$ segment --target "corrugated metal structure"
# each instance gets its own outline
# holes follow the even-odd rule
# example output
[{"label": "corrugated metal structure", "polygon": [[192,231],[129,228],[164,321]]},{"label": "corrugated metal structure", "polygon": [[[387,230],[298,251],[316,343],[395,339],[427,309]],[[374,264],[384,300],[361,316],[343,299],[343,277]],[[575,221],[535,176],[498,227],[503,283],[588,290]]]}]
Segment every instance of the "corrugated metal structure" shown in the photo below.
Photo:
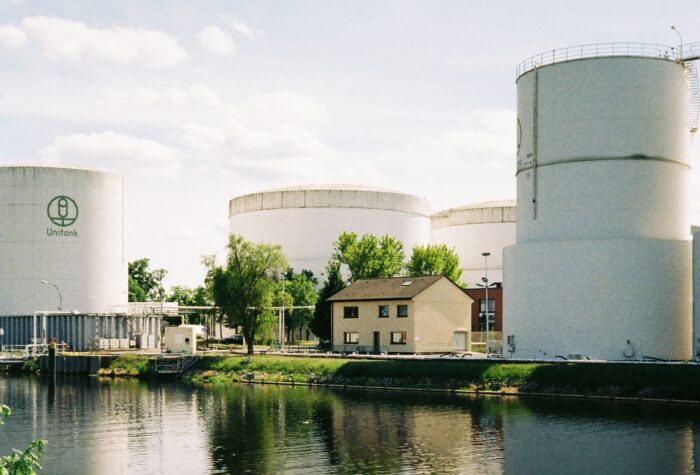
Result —
[{"label": "corrugated metal structure", "polygon": [[31,315],[9,316],[0,316],[0,326],[4,331],[2,345],[26,345],[34,343],[47,343],[52,338],[68,344],[71,350],[78,351],[109,349],[124,349],[134,345],[143,348],[160,348],[161,318],[157,316],[141,316],[118,314],[37,313]]},{"label": "corrugated metal structure", "polygon": [[527,358],[587,357],[613,360],[649,358],[686,359],[691,356],[691,251],[688,195],[690,180],[689,140],[690,131],[688,71],[684,63],[667,56],[671,48],[628,47],[625,54],[600,48],[600,53],[582,57],[575,47],[543,66],[536,61],[524,64],[517,80],[518,104],[517,198],[517,244],[505,249],[504,314],[505,355]]},{"label": "corrugated metal structure", "polygon": [[39,310],[77,311],[81,313],[104,313],[115,307],[125,308],[127,297],[127,261],[125,256],[124,227],[124,184],[123,177],[108,173],[82,169],[39,166],[0,166],[0,287],[0,315],[30,315]]},{"label": "corrugated metal structure", "polygon": [[455,250],[459,257],[463,272],[461,280],[472,287],[481,282],[485,269],[485,263],[481,253],[487,251],[492,254],[488,260],[489,282],[502,282],[503,266],[502,252],[505,247],[515,244],[516,226],[516,207],[514,199],[473,204],[441,211],[431,216],[431,240],[433,244],[444,244]]},{"label": "corrugated metal structure", "polygon": [[229,232],[240,235],[251,241],[279,244],[287,256],[290,264],[295,270],[310,269],[320,278],[333,251],[333,244],[343,230],[360,234],[391,235],[402,241],[408,255],[414,245],[424,245],[430,243],[430,207],[426,199],[415,196],[382,189],[347,185],[311,185],[264,191],[234,198],[229,202]]}]

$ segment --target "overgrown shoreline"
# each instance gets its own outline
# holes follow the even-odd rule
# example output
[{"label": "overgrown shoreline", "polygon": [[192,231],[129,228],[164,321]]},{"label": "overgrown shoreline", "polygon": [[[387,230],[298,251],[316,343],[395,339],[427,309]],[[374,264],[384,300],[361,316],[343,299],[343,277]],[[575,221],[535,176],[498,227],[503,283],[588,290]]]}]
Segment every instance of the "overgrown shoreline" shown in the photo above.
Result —
[{"label": "overgrown shoreline", "polygon": [[[249,362],[245,356],[202,356],[195,367],[183,377],[192,384],[216,384],[241,382],[322,385],[396,389],[458,391],[516,395],[565,395],[595,397],[611,397],[659,400],[700,401],[700,366],[692,364],[656,364],[543,362],[531,363],[508,362],[495,360],[366,360],[331,358],[315,358],[257,355]],[[146,357],[130,355],[118,358],[106,369],[100,371],[100,375],[149,377]]]}]

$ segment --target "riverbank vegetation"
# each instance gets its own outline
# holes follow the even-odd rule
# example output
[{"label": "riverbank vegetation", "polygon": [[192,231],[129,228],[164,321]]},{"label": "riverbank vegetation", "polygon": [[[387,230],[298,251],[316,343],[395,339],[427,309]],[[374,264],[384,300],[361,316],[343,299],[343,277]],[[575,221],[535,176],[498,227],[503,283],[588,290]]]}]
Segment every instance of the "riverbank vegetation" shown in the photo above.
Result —
[{"label": "riverbank vegetation", "polygon": [[[557,362],[525,363],[494,360],[370,360],[339,358],[257,355],[251,360],[242,355],[209,355],[201,357],[192,370],[184,378],[194,383],[258,382],[306,384],[459,391],[492,392],[507,394],[555,394],[685,400],[700,401],[700,366],[691,364],[599,363],[575,363]],[[148,356],[124,355],[111,362],[109,367],[100,370],[99,374],[105,376],[149,377]]]},{"label": "riverbank vegetation", "polygon": [[258,356],[251,361],[239,356],[212,357],[202,359],[190,379],[195,382],[245,381],[284,382],[382,387],[479,391],[493,391],[511,394],[526,393],[544,393],[695,400],[700,402],[700,367],[688,364],[671,365],[611,363],[517,363],[489,360],[472,361],[410,360],[355,360],[349,359]]},{"label": "riverbank vegetation", "polygon": [[114,376],[137,377],[147,377],[149,374],[149,369],[148,356],[142,355],[121,355],[110,362],[109,366],[106,368],[100,368],[97,374],[101,376]]}]

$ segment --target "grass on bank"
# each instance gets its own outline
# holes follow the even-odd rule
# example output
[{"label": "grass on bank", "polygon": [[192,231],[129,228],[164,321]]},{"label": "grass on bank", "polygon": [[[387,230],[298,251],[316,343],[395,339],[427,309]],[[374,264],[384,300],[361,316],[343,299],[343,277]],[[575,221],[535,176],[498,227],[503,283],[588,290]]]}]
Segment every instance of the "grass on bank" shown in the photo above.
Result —
[{"label": "grass on bank", "polygon": [[[684,364],[674,365],[634,364],[558,363],[515,363],[493,360],[429,360],[361,360],[334,358],[312,358],[257,355],[249,362],[245,356],[229,355],[209,355],[201,357],[188,379],[196,383],[210,383],[240,381],[258,381],[417,388],[487,390],[515,392],[580,394],[700,400],[700,365]],[[100,370],[100,375],[121,376],[148,376],[148,356],[124,355],[114,360],[108,368]]]},{"label": "grass on bank", "polygon": [[191,380],[198,382],[239,381],[280,381],[305,383],[449,389],[504,390],[516,392],[559,393],[700,400],[700,366],[690,365],[557,363],[512,363],[489,360],[479,361],[361,360],[257,356],[249,363],[245,357],[232,356],[203,358]]},{"label": "grass on bank", "polygon": [[108,367],[99,369],[97,374],[101,376],[117,376],[140,377],[146,377],[149,373],[149,369],[148,356],[142,355],[122,355],[111,361]]}]

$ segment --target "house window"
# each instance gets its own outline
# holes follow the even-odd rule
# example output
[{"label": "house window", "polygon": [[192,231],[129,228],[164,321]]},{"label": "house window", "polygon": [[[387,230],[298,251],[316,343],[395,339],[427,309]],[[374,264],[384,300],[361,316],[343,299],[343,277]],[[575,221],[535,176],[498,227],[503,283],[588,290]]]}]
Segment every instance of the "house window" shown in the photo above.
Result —
[{"label": "house window", "polygon": [[486,300],[484,299],[479,302],[480,309],[479,314],[479,331],[484,332],[487,330],[487,313],[488,315],[488,330],[493,331],[495,327],[495,299],[490,299]]},{"label": "house window", "polygon": [[359,338],[359,333],[355,332],[345,332],[344,335],[344,344],[358,344]]},{"label": "house window", "polygon": [[345,306],[344,309],[344,318],[358,318],[359,316],[359,311],[357,306]]},{"label": "house window", "polygon": [[397,305],[397,317],[408,317],[408,305],[404,304],[400,305]]},{"label": "house window", "polygon": [[389,316],[389,305],[379,305],[378,310],[378,317],[381,318],[388,318]]},{"label": "house window", "polygon": [[391,332],[391,344],[406,344],[407,342],[407,332]]}]

